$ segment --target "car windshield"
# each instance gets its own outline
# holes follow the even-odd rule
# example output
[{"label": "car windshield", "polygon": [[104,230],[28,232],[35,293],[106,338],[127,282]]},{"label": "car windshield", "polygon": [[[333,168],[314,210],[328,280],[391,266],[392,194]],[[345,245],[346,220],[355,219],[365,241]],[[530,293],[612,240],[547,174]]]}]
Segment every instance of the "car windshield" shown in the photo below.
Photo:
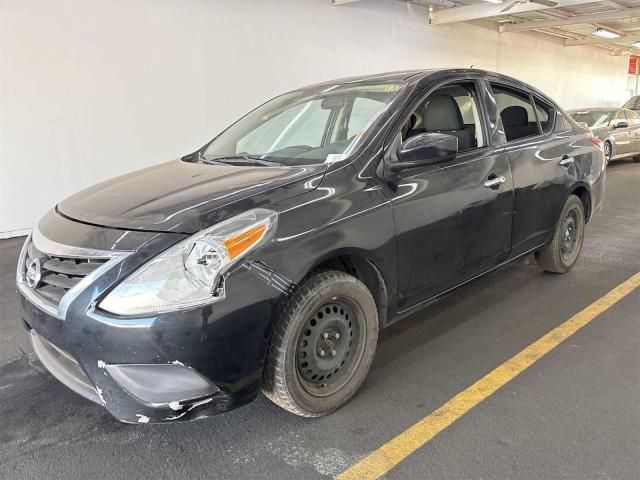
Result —
[{"label": "car windshield", "polygon": [[590,111],[579,111],[570,113],[572,117],[576,122],[585,124],[591,128],[595,128],[608,125],[609,122],[615,113],[615,110],[608,111],[596,110]]},{"label": "car windshield", "polygon": [[299,165],[341,160],[351,155],[358,146],[364,134],[399,94],[404,87],[402,83],[372,83],[326,86],[296,91],[282,95],[264,104],[241,119],[213,140],[206,148],[200,159],[205,162],[212,161],[264,165],[274,164]]}]

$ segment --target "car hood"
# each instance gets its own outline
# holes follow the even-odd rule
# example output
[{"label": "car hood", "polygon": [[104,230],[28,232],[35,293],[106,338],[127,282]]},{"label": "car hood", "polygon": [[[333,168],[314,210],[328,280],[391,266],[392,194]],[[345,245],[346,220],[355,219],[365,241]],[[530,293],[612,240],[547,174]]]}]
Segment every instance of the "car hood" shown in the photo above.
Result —
[{"label": "car hood", "polygon": [[109,180],[86,189],[62,201],[57,207],[58,213],[71,219],[90,224],[133,230],[168,232],[193,233],[250,208],[269,205],[312,190],[318,186],[326,169],[326,165],[282,166],[243,166],[193,163],[181,160],[174,160]]}]

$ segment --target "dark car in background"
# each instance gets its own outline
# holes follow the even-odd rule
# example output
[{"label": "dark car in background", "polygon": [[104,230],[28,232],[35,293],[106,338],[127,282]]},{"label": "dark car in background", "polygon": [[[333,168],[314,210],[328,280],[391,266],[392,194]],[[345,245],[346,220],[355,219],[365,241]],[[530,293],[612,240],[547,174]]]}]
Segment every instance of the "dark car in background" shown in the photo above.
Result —
[{"label": "dark car in background", "polygon": [[566,273],[579,258],[586,223],[601,207],[606,179],[602,143],[536,88],[499,74],[469,68],[391,73],[328,82],[287,93],[260,106],[191,155],[103,182],[62,201],[42,218],[26,241],[18,262],[17,281],[20,311],[37,356],[54,376],[74,391],[103,406],[120,421],[134,423],[184,421],[226,411],[253,400],[261,392],[283,408],[300,416],[317,417],[339,408],[354,395],[366,377],[376,349],[379,329],[411,314],[448,291],[531,252],[544,271]]},{"label": "dark car in background", "polygon": [[628,157],[633,157],[634,161],[640,161],[640,113],[624,108],[613,108],[602,107],[571,110],[567,111],[575,121],[588,127],[596,137],[603,141],[604,152],[607,163],[612,160]]}]

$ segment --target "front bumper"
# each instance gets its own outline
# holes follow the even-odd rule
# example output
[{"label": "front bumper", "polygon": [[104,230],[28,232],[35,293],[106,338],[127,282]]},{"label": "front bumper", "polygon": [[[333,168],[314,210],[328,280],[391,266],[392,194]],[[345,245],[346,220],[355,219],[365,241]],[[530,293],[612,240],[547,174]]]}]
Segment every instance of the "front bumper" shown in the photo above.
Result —
[{"label": "front bumper", "polygon": [[77,361],[67,353],[57,347],[38,335],[33,329],[28,329],[32,347],[36,355],[46,369],[57,379],[62,383],[78,394],[95,403],[102,404],[99,393],[86,376]]},{"label": "front bumper", "polygon": [[[72,300],[56,312],[37,304],[31,296],[18,292],[20,311],[35,351],[44,366],[59,380],[80,395],[103,406],[118,420],[129,423],[154,423],[190,420],[230,410],[247,403],[256,397],[260,389],[264,359],[269,339],[273,313],[285,295],[246,265],[239,267],[226,278],[226,298],[216,303],[187,311],[175,312],[142,318],[118,318],[100,310],[96,306],[110,288],[148,259],[183,238],[174,234],[151,234],[137,251],[123,258],[115,268],[108,269],[73,293]],[[111,230],[77,223],[58,217],[53,223],[64,227],[65,236],[72,229],[80,229],[84,235],[77,235],[95,247],[90,239],[101,238],[105,245],[111,243]],[[51,222],[44,222],[42,235],[48,238],[55,237],[59,228],[51,228]],[[154,376],[152,381],[145,381],[146,372]]]}]

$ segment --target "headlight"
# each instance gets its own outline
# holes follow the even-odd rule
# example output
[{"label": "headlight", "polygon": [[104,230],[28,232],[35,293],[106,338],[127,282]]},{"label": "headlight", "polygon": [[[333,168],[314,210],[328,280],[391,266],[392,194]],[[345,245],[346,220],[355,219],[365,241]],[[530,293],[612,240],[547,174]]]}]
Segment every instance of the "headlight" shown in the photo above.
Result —
[{"label": "headlight", "polygon": [[101,309],[119,315],[146,315],[189,308],[211,302],[220,297],[221,275],[240,259],[270,239],[277,226],[277,213],[267,209],[255,209],[236,216],[200,232],[172,247],[142,266],[117,286],[100,304]]}]

